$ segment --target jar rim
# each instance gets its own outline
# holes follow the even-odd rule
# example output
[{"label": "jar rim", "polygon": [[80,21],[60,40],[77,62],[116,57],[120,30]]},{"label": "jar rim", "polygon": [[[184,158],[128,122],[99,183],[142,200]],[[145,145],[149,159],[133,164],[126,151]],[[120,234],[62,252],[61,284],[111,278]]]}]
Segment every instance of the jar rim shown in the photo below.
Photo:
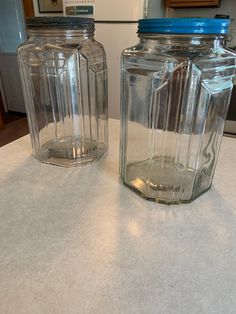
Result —
[{"label": "jar rim", "polygon": [[60,16],[54,17],[55,16],[51,16],[47,17],[30,17],[26,18],[26,25],[27,29],[31,30],[32,29],[63,29],[67,29],[74,30],[72,29],[86,30],[90,31],[94,30],[94,19],[92,18],[69,17]]}]

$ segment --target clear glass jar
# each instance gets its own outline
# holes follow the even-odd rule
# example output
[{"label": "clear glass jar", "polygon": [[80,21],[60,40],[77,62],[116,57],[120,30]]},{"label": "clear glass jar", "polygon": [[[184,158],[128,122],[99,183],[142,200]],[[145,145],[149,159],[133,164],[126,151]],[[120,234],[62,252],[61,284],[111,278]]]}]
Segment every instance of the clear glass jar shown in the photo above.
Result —
[{"label": "clear glass jar", "polygon": [[105,53],[102,45],[94,40],[94,20],[74,17],[41,17],[27,19],[27,28],[29,40],[18,48],[18,59],[32,143],[35,155],[42,162],[63,166],[74,166],[87,163],[98,159],[107,151],[108,145],[107,112],[107,70]]},{"label": "clear glass jar", "polygon": [[188,202],[194,199],[210,188],[215,169],[233,84],[236,55],[220,45],[223,34],[227,33],[229,21],[216,19],[148,19],[139,21],[139,32],[140,42],[135,46],[124,50],[122,57],[121,123],[120,164],[120,173],[123,183],[145,198],[158,202],[170,204]]}]

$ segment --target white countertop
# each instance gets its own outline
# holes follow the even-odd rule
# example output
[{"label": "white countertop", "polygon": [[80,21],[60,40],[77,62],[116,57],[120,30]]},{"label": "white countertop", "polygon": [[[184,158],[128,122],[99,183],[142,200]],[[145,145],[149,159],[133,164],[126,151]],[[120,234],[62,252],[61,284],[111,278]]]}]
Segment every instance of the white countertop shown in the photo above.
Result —
[{"label": "white countertop", "polygon": [[119,121],[110,120],[110,147],[108,155],[101,161],[90,166],[79,168],[64,168],[42,164],[31,156],[31,148],[29,136],[24,137],[0,149],[0,314],[39,314],[135,313],[155,314],[160,313],[235,313],[236,305],[236,139],[224,137],[212,189],[190,204],[169,206],[146,201],[120,183],[118,173]]}]

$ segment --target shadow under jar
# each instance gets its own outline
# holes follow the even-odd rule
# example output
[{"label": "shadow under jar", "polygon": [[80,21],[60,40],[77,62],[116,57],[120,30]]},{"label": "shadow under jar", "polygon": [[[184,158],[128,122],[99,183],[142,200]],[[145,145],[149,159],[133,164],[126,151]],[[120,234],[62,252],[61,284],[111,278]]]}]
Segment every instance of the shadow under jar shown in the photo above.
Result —
[{"label": "shadow under jar", "polygon": [[94,40],[94,20],[74,17],[40,17],[36,18],[28,18],[26,22],[29,40],[18,48],[18,59],[32,144],[36,158],[43,162],[63,166],[76,166],[97,160],[107,151],[108,145],[107,112],[107,70],[105,53],[102,45]]},{"label": "shadow under jar", "polygon": [[214,174],[234,79],[236,55],[220,45],[222,36],[228,32],[229,20],[205,19],[193,19],[147,19],[139,21],[139,33],[140,41],[137,45],[125,50],[122,55],[121,127],[120,158],[120,173],[123,183],[145,198],[158,202],[170,204],[176,204],[191,201],[210,188]]}]

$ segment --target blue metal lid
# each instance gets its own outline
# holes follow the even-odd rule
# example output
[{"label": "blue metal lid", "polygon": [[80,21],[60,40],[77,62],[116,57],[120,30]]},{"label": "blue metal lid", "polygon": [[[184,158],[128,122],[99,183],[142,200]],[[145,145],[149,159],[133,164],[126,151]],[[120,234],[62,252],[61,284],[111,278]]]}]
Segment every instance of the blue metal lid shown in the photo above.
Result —
[{"label": "blue metal lid", "polygon": [[153,18],[149,19],[143,19],[139,20],[138,31],[140,33],[150,33],[171,34],[227,34],[229,29],[230,19],[202,18]]}]

